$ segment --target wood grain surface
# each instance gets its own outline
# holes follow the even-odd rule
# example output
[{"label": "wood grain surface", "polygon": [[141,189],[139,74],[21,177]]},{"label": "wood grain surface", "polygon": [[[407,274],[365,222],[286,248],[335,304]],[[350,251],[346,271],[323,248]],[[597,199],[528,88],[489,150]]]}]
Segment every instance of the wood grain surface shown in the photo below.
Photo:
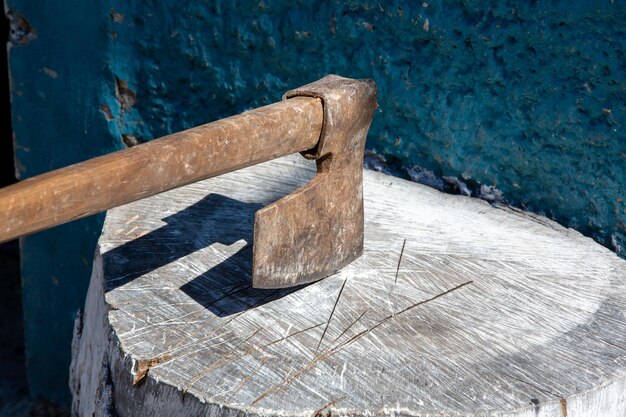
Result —
[{"label": "wood grain surface", "polygon": [[304,287],[286,290],[257,290],[250,287],[251,238],[253,212],[304,184],[315,173],[311,163],[295,155],[181,188],[109,211],[96,255],[86,309],[76,324],[71,382],[75,415],[119,416],[364,415],[567,417],[626,417],[626,262],[586,237],[544,218],[505,207],[495,208],[480,200],[443,194],[427,187],[366,170],[364,177],[365,217],[365,254],[336,275]]},{"label": "wood grain surface", "polygon": [[272,104],[177,133],[136,146],[30,178],[0,190],[0,242],[6,241],[96,213],[177,187],[261,162],[313,148],[319,140],[323,120],[321,100],[300,97]]}]

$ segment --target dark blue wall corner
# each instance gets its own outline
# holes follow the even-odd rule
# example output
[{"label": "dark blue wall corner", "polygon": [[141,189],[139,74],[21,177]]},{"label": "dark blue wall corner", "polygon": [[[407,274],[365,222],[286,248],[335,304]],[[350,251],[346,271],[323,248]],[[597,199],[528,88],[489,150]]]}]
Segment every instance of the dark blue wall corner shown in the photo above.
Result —
[{"label": "dark blue wall corner", "polygon": [[[91,2],[71,1],[57,2],[10,0],[6,5],[11,23],[9,54],[11,81],[12,116],[18,177],[22,179],[121,148],[118,139],[109,134],[106,121],[99,109],[99,94],[107,75],[105,50],[109,41],[103,17],[109,13],[107,9],[96,7]],[[103,215],[89,218],[21,239],[21,253],[27,370],[31,393],[59,403],[69,403],[68,375],[72,326],[75,314],[82,307],[89,279],[94,249],[101,227]]]}]

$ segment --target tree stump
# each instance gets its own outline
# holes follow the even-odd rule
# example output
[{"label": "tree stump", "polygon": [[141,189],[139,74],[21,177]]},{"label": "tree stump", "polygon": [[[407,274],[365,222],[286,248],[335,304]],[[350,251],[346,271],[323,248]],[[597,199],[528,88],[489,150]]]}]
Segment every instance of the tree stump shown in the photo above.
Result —
[{"label": "tree stump", "polygon": [[315,173],[310,163],[297,156],[262,164],[185,187],[109,211],[96,254],[85,310],[76,322],[71,381],[75,416],[258,416],[351,415],[609,417],[626,415],[626,262],[593,241],[540,216],[462,196],[447,195],[427,187],[371,171],[365,171],[365,250],[363,256],[335,275],[304,287],[279,290],[258,290],[250,287],[252,222],[254,211],[305,183]]}]

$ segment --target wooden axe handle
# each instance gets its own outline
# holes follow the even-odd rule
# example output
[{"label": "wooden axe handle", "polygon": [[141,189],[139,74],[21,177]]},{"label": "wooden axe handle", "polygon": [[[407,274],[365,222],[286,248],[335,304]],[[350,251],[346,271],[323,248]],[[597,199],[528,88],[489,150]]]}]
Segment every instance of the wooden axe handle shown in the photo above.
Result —
[{"label": "wooden axe handle", "polygon": [[323,110],[320,98],[299,97],[256,109],[231,117],[174,134],[140,145],[73,165],[25,180],[0,190],[0,243],[9,240],[90,215],[180,186],[283,156],[314,148],[320,137],[323,121]]}]

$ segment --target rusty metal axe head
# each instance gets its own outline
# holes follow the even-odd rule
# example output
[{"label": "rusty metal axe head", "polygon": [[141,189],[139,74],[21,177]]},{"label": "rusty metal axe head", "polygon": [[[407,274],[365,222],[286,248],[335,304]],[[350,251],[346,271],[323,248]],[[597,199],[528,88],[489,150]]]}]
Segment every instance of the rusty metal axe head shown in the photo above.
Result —
[{"label": "rusty metal axe head", "polygon": [[323,104],[324,122],[319,142],[315,148],[301,153],[304,157],[317,160],[317,175],[307,184],[293,193],[258,211],[255,216],[253,254],[253,288],[281,288],[312,282],[333,274],[362,254],[364,223],[362,185],[362,162],[366,137],[376,106],[376,84],[371,80],[353,80],[334,75],[330,75],[320,80],[286,93],[282,99],[304,96],[320,98]]}]

